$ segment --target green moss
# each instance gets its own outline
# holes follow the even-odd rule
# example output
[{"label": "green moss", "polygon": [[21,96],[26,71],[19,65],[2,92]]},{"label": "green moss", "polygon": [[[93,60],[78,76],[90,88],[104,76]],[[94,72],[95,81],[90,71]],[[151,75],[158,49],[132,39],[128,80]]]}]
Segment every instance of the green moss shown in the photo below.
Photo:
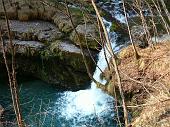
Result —
[{"label": "green moss", "polygon": [[71,14],[81,16],[79,17],[83,17],[82,9],[81,11],[79,8],[75,8],[71,7],[69,8],[70,10]]},{"label": "green moss", "polygon": [[113,21],[111,26],[111,30],[110,28],[111,32],[112,32],[116,30],[117,30],[118,27],[116,23]]},{"label": "green moss", "polygon": [[100,41],[100,39],[98,33],[97,33],[95,37],[96,37],[96,38],[88,36],[84,37],[86,36],[84,34],[80,34],[79,32],[79,37],[78,36],[75,32],[75,31],[71,34],[70,39],[78,45],[79,45],[79,39],[80,37],[80,41],[82,42],[80,42],[83,47],[87,48],[88,45],[88,48],[93,49],[98,49],[99,47],[98,41],[99,43]]},{"label": "green moss", "polygon": [[52,56],[51,52],[47,49],[39,52],[40,53],[40,57],[43,59],[47,60]]},{"label": "green moss", "polygon": [[85,7],[88,12],[93,14],[94,12],[95,14],[95,11],[92,5],[89,5]]}]

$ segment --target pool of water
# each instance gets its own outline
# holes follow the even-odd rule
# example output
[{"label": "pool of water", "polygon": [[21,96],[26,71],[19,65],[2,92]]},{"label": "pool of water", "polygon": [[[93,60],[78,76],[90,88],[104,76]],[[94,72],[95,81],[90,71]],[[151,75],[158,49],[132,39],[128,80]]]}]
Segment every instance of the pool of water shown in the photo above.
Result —
[{"label": "pool of water", "polygon": [[[97,88],[95,84],[92,81],[89,89],[84,89],[77,91],[62,91],[53,86],[50,85],[42,81],[34,79],[28,79],[25,81],[20,81],[19,86],[19,91],[21,103],[21,107],[24,120],[28,127],[117,127],[116,115],[114,109],[115,111],[114,104],[114,98],[105,93],[101,90]],[[0,103],[5,109],[5,116],[4,120],[11,121],[6,127],[13,127],[17,126],[12,122],[15,121],[15,116],[13,111],[12,104],[9,87],[1,78],[0,80]],[[104,5],[104,1],[100,0],[101,2],[101,7],[102,7],[112,13],[115,18],[124,23],[124,16],[118,11],[114,11],[120,9],[120,0],[111,0],[112,6],[106,2]],[[103,49],[102,49],[99,55],[98,63],[97,64],[100,69],[96,67],[94,74],[94,78],[103,84],[107,81],[100,79],[101,70],[104,70],[107,65]],[[110,40],[112,43],[113,50],[116,52],[119,51],[121,46],[116,46],[117,36],[116,32],[110,32],[111,22],[103,20],[107,28],[107,30],[110,36]],[[108,58],[109,60],[110,55],[106,52]],[[109,7],[112,8],[110,11]]]},{"label": "pool of water", "polygon": [[[93,86],[91,88],[84,90],[80,90],[76,92],[66,91],[61,91],[50,85],[43,82],[39,80],[32,80],[21,83],[19,87],[22,112],[24,117],[25,122],[31,127],[116,127],[116,123],[114,111],[114,99],[100,90]],[[12,111],[11,100],[9,88],[7,84],[0,82],[0,103],[6,110],[5,115],[7,113],[6,120],[13,121],[14,115]],[[10,126],[10,124],[7,125]],[[16,125],[11,125],[14,126]]]}]

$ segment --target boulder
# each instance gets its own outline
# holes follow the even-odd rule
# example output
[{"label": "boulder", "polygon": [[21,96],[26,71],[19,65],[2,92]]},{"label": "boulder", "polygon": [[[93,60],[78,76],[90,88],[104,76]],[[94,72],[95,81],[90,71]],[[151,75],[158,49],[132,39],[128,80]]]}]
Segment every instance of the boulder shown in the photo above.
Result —
[{"label": "boulder", "polygon": [[53,17],[54,18],[52,18],[54,23],[55,23],[62,32],[66,33],[70,33],[73,29],[73,27],[71,22],[69,18],[69,17],[64,14],[60,13],[56,13]]},{"label": "boulder", "polygon": [[[131,27],[131,31],[134,41],[135,42],[140,46],[138,47],[144,48],[148,46],[148,40],[146,39],[146,35],[147,36],[144,28],[142,27],[144,26],[139,25],[137,26],[133,26]],[[150,30],[150,29],[151,28],[147,29]]]},{"label": "boulder", "polygon": [[[68,62],[65,63],[65,64],[72,67],[75,71],[80,71],[85,72],[87,71],[85,66],[81,52],[81,49],[73,44],[68,40],[58,40],[54,42],[50,45],[50,51],[54,53],[52,54],[58,54],[60,58],[61,59]],[[91,71],[92,73],[94,70],[94,64],[89,53],[89,51],[94,58],[97,53],[98,52],[87,50],[83,50],[83,51],[85,55]]]},{"label": "boulder", "polygon": [[36,8],[38,12],[38,17],[35,19],[39,19],[48,21],[52,21],[52,18],[55,14],[57,10],[57,9],[52,6],[51,7],[42,5],[40,4],[38,4],[38,6],[33,7]]},{"label": "boulder", "polygon": [[[80,37],[81,45],[86,48],[87,48],[88,45],[88,48],[93,49],[98,49],[99,47],[100,38],[99,35],[97,28],[94,24],[86,24],[88,25],[82,24],[84,25],[79,25],[76,27],[76,32],[75,29],[71,34],[70,36],[70,40],[76,44],[76,45],[80,45],[79,39],[78,36]],[[79,35],[76,34],[76,33],[77,30],[78,34]]]},{"label": "boulder", "polygon": [[[30,75],[38,78],[50,84],[54,84],[57,87],[69,89],[78,89],[86,86],[90,79],[86,71],[86,68],[82,57],[80,48],[78,47],[77,47],[68,40],[59,40],[55,41],[48,46],[45,46],[43,43],[34,41],[27,41],[13,40],[14,43],[16,47],[16,64],[17,74],[22,76],[23,75]],[[83,52],[85,52],[86,59],[92,74],[95,68],[95,65],[89,54],[87,50]],[[0,50],[0,59],[2,55],[1,47]],[[91,52],[92,55],[95,56],[96,52]],[[7,44],[10,41],[5,41],[7,46]]]},{"label": "boulder", "polygon": [[[91,3],[91,0],[85,0],[83,1]],[[98,0],[93,0],[95,2]]]},{"label": "boulder", "polygon": [[[8,18],[12,19],[16,19],[17,17],[17,7],[15,6],[10,6],[10,4],[6,4],[9,2],[5,3],[6,11]],[[0,4],[0,18],[4,18],[5,15],[4,10],[2,4]]]},{"label": "boulder", "polygon": [[0,127],[3,127],[3,125],[0,121]]},{"label": "boulder", "polygon": [[[18,75],[30,75],[38,78],[50,84],[52,84],[56,86],[56,87],[68,89],[77,89],[86,87],[90,79],[86,71],[86,68],[81,54],[81,50],[69,41],[58,40],[52,43],[51,43],[49,47],[40,48],[42,46],[38,44],[34,46],[30,44],[27,44],[28,47],[24,48],[23,44],[20,44],[21,48],[19,48],[20,50],[16,49],[17,50],[16,61]],[[94,62],[93,61],[88,53],[88,51],[85,51],[85,55],[91,72],[94,72],[95,66]],[[27,54],[19,52],[22,48],[23,50],[28,48],[29,47],[30,51]],[[90,52],[95,56],[96,52]],[[33,55],[31,54],[33,51]],[[22,43],[24,42],[19,42]]]},{"label": "boulder", "polygon": [[63,37],[63,34],[57,29],[52,29],[54,30],[46,31],[42,31],[38,32],[37,37],[39,41],[44,42],[51,42],[57,40],[55,39],[59,39]]}]

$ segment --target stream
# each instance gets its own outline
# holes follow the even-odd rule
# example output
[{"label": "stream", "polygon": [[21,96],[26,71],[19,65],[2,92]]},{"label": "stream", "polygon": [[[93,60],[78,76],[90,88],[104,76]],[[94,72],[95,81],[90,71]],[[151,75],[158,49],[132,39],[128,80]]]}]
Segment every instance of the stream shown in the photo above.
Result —
[{"label": "stream", "polygon": [[[116,118],[114,110],[114,98],[103,92],[101,89],[97,88],[95,84],[91,81],[91,87],[88,89],[76,91],[75,92],[71,91],[61,91],[50,85],[42,81],[35,79],[30,78],[29,80],[21,81],[19,84],[19,89],[21,104],[24,120],[28,125],[28,127],[117,127],[117,123],[115,118]],[[10,91],[8,85],[0,78],[0,104],[5,108],[8,115],[6,119],[14,119],[15,116],[13,112],[11,112],[12,108],[11,102]],[[98,3],[105,9],[113,10],[111,12],[115,18],[119,20],[120,22],[124,23],[124,17],[119,11],[120,7],[119,6],[120,0],[110,0],[108,4],[108,2],[103,3],[102,0]],[[117,34],[114,32],[110,32],[111,22],[107,21],[104,18],[103,20],[109,33],[112,44],[113,49],[115,52],[119,51],[121,46],[116,45],[117,38]],[[103,71],[107,65],[104,55],[103,48],[98,55],[98,60],[97,64]],[[100,69],[96,67],[93,77],[98,81],[104,84],[107,81],[100,79],[100,73],[101,75]],[[16,127],[15,123],[12,122],[8,124],[7,123],[6,127]],[[108,58],[109,56],[107,52]]]}]

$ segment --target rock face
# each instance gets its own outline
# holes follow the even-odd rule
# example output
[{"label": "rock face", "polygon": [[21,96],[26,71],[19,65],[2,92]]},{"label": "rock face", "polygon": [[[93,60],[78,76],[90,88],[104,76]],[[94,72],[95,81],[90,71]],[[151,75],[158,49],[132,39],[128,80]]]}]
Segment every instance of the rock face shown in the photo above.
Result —
[{"label": "rock face", "polygon": [[73,29],[70,19],[62,14],[63,13],[57,13],[53,16],[53,20],[54,22],[62,32],[66,33],[70,33]]},{"label": "rock face", "polygon": [[[84,87],[86,83],[90,80],[86,72],[86,68],[83,61],[80,48],[79,48],[75,32],[73,29],[71,21],[66,13],[67,12],[63,3],[56,3],[56,7],[50,6],[51,2],[44,0],[44,2],[36,1],[31,0],[30,2],[18,1],[12,6],[8,5],[8,1],[6,1],[6,5],[9,9],[7,12],[8,17],[10,20],[10,27],[12,39],[16,49],[16,67],[18,75],[32,75],[58,87],[67,88],[75,88]],[[95,68],[93,61],[86,48],[86,42],[85,37],[87,37],[87,43],[90,49],[97,49],[98,45],[94,38],[98,40],[98,36],[96,27],[89,21],[87,21],[87,26],[85,27],[80,9],[74,8],[69,7],[71,12],[74,24],[77,30],[81,37],[81,42],[85,48],[84,52],[91,72],[93,72]],[[0,7],[0,24],[2,24],[2,28],[3,36],[8,57],[6,58],[10,58],[9,41],[5,22],[4,18],[4,14],[1,4]],[[3,59],[2,54],[2,48],[0,45],[0,60]],[[90,51],[95,57],[96,51]],[[4,64],[2,60],[0,62],[0,67]]]},{"label": "rock face", "polygon": [[[75,31],[72,32],[70,36],[70,40],[72,40],[76,45],[80,45],[79,43],[83,44],[81,45],[86,48],[87,47],[94,49],[98,48],[99,46],[98,42],[100,41],[99,35],[97,31],[97,27],[95,25],[89,24],[85,25],[85,24],[83,25],[78,25],[76,28],[77,33],[78,31],[79,38],[78,39],[78,37]],[[80,41],[82,42],[79,42],[79,39],[80,37]]]},{"label": "rock face", "polygon": [[[65,6],[62,2],[51,3],[48,1],[44,0],[44,2],[40,1],[36,1],[30,0],[29,2],[19,1],[18,1],[12,6],[8,5],[8,2],[6,2],[6,8],[9,8],[7,12],[8,18],[11,19],[16,19],[20,20],[18,21],[15,20],[11,21],[11,29],[18,35],[14,35],[17,36],[23,40],[30,40],[29,38],[29,37],[33,37],[32,41],[38,38],[39,41],[54,41],[54,40],[63,38],[64,35],[66,39],[69,35],[72,41],[76,44],[78,44],[77,39],[77,38],[74,31],[73,30],[73,25],[75,26],[77,30],[81,37],[83,45],[85,46],[85,36],[87,37],[87,41],[89,48],[94,49],[98,48],[98,43],[99,42],[94,41],[95,39],[99,41],[98,29],[95,26],[93,22],[95,18],[92,15],[88,14],[88,18],[86,19],[87,25],[86,27],[84,23],[84,18],[81,10],[77,6],[77,8],[73,7],[69,7],[69,9],[71,13],[73,24],[72,24]],[[50,27],[49,24],[40,22],[36,23],[36,21],[32,21],[32,23],[27,24],[19,21],[37,20],[47,20],[54,23],[56,27],[55,27],[51,23]],[[4,19],[4,12],[2,8],[2,5],[0,5],[0,17]],[[46,40],[43,39],[46,38]]]},{"label": "rock face", "polygon": [[[12,40],[12,41],[15,46],[15,50],[17,54],[28,55],[32,55],[32,56],[36,54],[39,54],[40,51],[44,49],[42,48],[45,48],[45,45],[43,43],[36,41],[26,41],[16,40]],[[9,40],[4,40],[4,41],[6,45],[5,47],[7,52],[9,53],[10,52],[9,48],[10,50]],[[2,48],[0,45],[0,53],[2,53]]]},{"label": "rock face", "polygon": [[[21,40],[28,40],[37,41],[35,40],[42,42],[51,42],[57,39],[59,39],[63,37],[63,33],[59,31],[59,29],[54,25],[48,22],[42,21],[35,21],[23,22],[16,20],[11,20],[10,23],[10,28],[14,39],[15,38]],[[2,20],[1,22],[3,25],[4,32],[6,30],[5,23],[6,22]],[[6,36],[8,36],[7,34]]]},{"label": "rock face", "polygon": [[[80,48],[76,46],[69,40],[56,40],[60,38],[54,36],[56,34],[62,34],[61,32],[57,32],[53,35],[53,34],[50,34],[51,31],[56,30],[58,29],[48,22],[39,21],[23,22],[12,20],[10,25],[11,29],[13,33],[13,42],[15,46],[16,50],[17,71],[19,75],[27,74],[32,75],[45,81],[51,84],[55,84],[57,87],[68,88],[66,89],[71,88],[70,89],[76,86],[76,88],[82,87],[89,79],[88,74],[87,76],[86,70],[82,57]],[[84,51],[90,68],[92,73],[93,72],[95,67],[88,52],[89,51]],[[44,38],[44,40],[40,39],[38,35],[44,32],[49,33],[49,34],[49,36]],[[9,49],[9,39],[5,39],[6,49]],[[28,28],[32,28],[31,35],[29,32]],[[0,47],[0,53],[2,56],[2,47]],[[97,54],[93,50],[92,54]],[[33,26],[34,24],[34,27],[30,27]],[[45,25],[44,27],[42,26]],[[54,27],[49,27],[52,26]],[[35,40],[33,39],[36,38]],[[10,54],[10,49],[9,52]]]}]

